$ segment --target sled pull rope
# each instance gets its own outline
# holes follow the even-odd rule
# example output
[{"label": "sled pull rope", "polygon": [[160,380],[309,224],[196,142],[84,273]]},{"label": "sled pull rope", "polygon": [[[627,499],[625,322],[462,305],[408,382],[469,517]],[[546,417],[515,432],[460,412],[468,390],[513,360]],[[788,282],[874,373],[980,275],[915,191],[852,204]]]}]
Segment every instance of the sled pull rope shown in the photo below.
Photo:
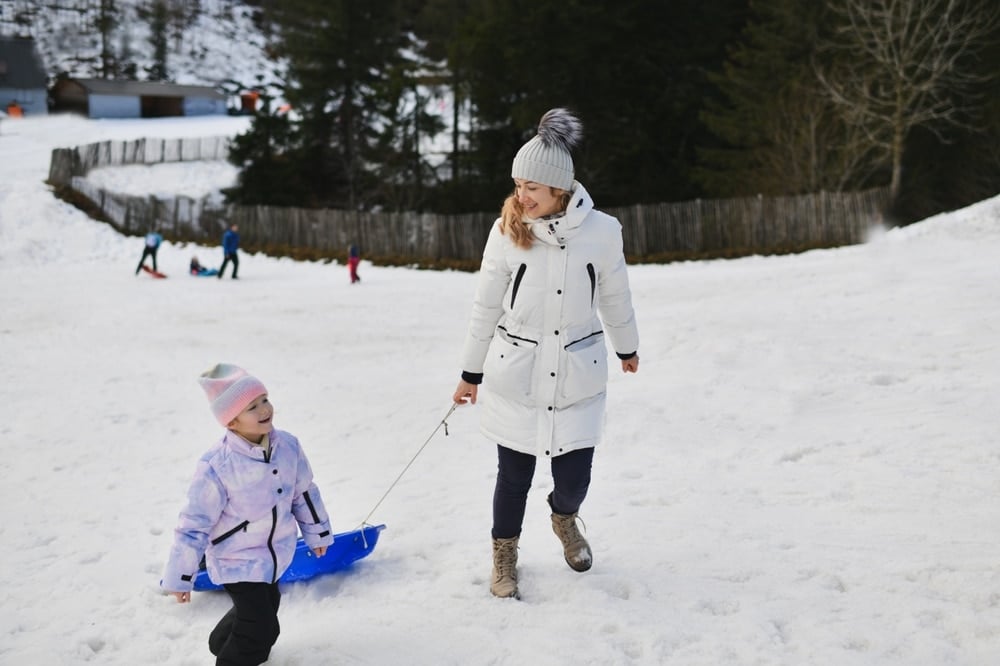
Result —
[{"label": "sled pull rope", "polygon": [[[361,523],[362,527],[371,524],[367,521],[375,512],[408,470],[441,427],[444,426],[445,435],[448,436],[447,420],[457,407],[459,403],[453,403],[449,410],[406,465]],[[362,536],[364,539],[364,534],[362,530]]]}]

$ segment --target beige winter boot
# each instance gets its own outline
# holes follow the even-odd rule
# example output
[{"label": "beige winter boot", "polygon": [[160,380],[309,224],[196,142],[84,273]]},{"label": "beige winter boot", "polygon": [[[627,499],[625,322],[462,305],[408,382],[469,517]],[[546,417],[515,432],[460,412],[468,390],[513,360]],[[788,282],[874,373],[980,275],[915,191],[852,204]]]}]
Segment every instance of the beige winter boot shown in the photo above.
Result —
[{"label": "beige winter boot", "polygon": [[517,579],[517,557],[518,537],[500,539],[493,539],[493,565],[490,591],[494,596],[504,598],[518,598]]},{"label": "beige winter boot", "polygon": [[[560,514],[553,511],[551,515],[553,532],[559,537],[563,547],[565,560],[570,567],[576,571],[583,572],[591,568],[593,560],[590,546],[577,527],[577,513],[569,514]],[[551,497],[549,501],[551,508]]]}]

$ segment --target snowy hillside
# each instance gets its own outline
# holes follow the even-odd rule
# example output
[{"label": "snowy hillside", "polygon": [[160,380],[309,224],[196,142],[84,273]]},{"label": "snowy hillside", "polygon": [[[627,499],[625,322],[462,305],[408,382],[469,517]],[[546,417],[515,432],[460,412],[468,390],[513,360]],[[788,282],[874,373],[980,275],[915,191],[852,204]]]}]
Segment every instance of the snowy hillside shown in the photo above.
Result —
[{"label": "snowy hillside", "polygon": [[[253,22],[254,7],[232,0],[200,0],[196,3],[175,3],[179,7],[187,7],[187,15],[171,26],[167,64],[170,78],[176,83],[215,85],[228,80],[235,80],[247,86],[257,83],[259,75],[265,83],[275,80],[273,72],[280,65],[266,58],[264,48],[266,40]],[[97,10],[92,6],[82,5],[87,13],[80,12],[76,5],[65,3],[60,7],[42,6],[38,3],[15,1],[0,9],[3,30],[10,34],[34,36],[46,68],[53,78],[60,73],[81,77],[99,76],[102,48],[100,31],[96,28]],[[114,3],[119,13],[109,46],[121,61],[136,64],[138,78],[143,81],[153,60],[149,22],[139,11],[150,4],[144,0],[118,0]]]},{"label": "snowy hillside", "polygon": [[[387,525],[373,554],[346,573],[284,587],[280,638],[269,663],[285,666],[412,664],[434,666],[676,665],[681,666],[983,666],[1000,663],[1000,493],[996,403],[1000,381],[1000,198],[879,236],[867,245],[781,257],[633,266],[630,273],[641,337],[639,374],[611,377],[607,440],[596,452],[592,490],[581,512],[596,556],[593,570],[581,575],[566,568],[544,504],[552,482],[544,465],[538,467],[520,547],[522,601],[492,599],[488,591],[495,446],[477,433],[477,407],[457,409],[371,518]],[[244,255],[238,281],[186,276],[190,255],[213,267],[222,259],[219,248],[166,244],[158,259],[166,281],[133,274],[142,241],[120,235],[53,197],[44,184],[50,149],[111,138],[213,135],[242,131],[246,118],[104,121],[51,117],[0,124],[0,361],[4,479],[0,489],[0,664],[210,664],[206,635],[230,604],[222,593],[199,593],[185,606],[160,593],[158,582],[195,460],[220,434],[195,377],[217,360],[242,364],[264,380],[276,407],[275,425],[298,435],[307,451],[337,531],[356,528],[445,415],[459,374],[457,364],[476,279],[472,274],[361,266],[362,284],[350,285],[346,266]],[[197,180],[199,166],[108,175],[124,189],[151,182],[167,192]]]}]

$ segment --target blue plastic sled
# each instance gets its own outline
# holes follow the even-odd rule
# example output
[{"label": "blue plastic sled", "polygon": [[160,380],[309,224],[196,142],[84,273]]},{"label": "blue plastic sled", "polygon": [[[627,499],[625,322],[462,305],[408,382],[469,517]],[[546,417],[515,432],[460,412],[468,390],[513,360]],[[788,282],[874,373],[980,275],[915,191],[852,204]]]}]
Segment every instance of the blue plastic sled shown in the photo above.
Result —
[{"label": "blue plastic sled", "polygon": [[[381,524],[376,526],[367,525],[359,529],[334,535],[334,542],[323,557],[316,557],[300,537],[291,564],[278,581],[284,583],[309,579],[316,576],[337,572],[346,569],[354,562],[367,556],[372,552],[385,525]],[[194,590],[198,591],[219,590],[223,587],[211,581],[206,570],[201,569],[194,580]]]}]

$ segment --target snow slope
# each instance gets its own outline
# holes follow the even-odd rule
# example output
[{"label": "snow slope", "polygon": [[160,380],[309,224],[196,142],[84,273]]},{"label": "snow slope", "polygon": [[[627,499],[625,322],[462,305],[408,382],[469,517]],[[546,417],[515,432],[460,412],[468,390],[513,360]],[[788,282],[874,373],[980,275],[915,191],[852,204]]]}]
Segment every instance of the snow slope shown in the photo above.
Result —
[{"label": "snow slope", "polygon": [[[520,544],[522,601],[492,599],[488,592],[490,510],[496,451],[478,434],[476,407],[461,407],[435,436],[370,519],[388,524],[375,552],[346,574],[285,586],[274,664],[446,664],[981,665],[1000,663],[1000,515],[996,404],[1000,371],[1000,198],[877,237],[867,245],[792,256],[631,267],[642,344],[640,373],[610,380],[607,442],[597,452],[592,489],[582,513],[595,554],[595,569],[580,575],[566,568],[543,501],[552,481],[540,465]],[[238,362],[263,379],[277,408],[276,423],[303,441],[338,531],[356,528],[448,412],[475,275],[361,266],[362,284],[351,286],[345,266],[243,255],[239,281],[188,277],[185,268],[193,252],[210,267],[222,261],[219,249],[165,244],[159,256],[167,281],[132,275],[143,246],[53,198],[44,184],[50,149],[110,138],[213,135],[244,130],[245,119],[223,118],[100,122],[58,116],[0,124],[0,429],[7,451],[0,493],[0,664],[206,664],[206,634],[229,606],[222,593],[200,593],[186,606],[160,593],[157,584],[194,462],[219,434],[195,377],[215,361]],[[202,166],[116,175],[122,187],[185,188]]]},{"label": "snow slope", "polygon": [[[227,81],[237,81],[243,86],[252,86],[260,82],[269,83],[279,77],[284,65],[268,59],[265,48],[267,40],[255,24],[253,7],[238,0],[200,0],[192,3],[178,3],[191,15],[179,31],[176,25],[168,26],[168,52],[166,62],[169,80],[182,84],[200,84],[214,86]],[[34,38],[51,83],[58,74],[84,78],[100,76],[102,44],[98,28],[99,8],[93,3],[55,3],[48,6],[35,6],[21,17],[30,24],[22,25],[13,18],[18,9],[12,7],[7,14],[0,6],[0,17],[6,20],[8,33]],[[151,41],[150,19],[144,16],[151,4],[143,0],[118,0],[113,5],[118,17],[111,32],[109,48],[122,65],[130,63],[136,67],[136,78],[145,81],[154,62],[154,47]]]}]

